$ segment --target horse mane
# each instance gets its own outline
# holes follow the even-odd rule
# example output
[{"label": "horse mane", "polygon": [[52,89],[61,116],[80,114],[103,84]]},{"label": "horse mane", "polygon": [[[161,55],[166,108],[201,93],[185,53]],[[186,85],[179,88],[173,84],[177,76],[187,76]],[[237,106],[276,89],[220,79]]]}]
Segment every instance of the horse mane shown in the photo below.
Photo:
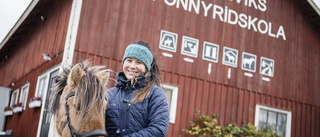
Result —
[{"label": "horse mane", "polygon": [[52,89],[51,88],[51,93],[49,101],[49,112],[53,114],[57,113],[56,112],[59,108],[60,97],[63,91],[67,84],[68,75],[69,75],[71,68],[72,67],[62,67],[62,71],[57,77],[55,80],[55,83]]},{"label": "horse mane", "polygon": [[[63,72],[58,76],[56,83],[53,88],[51,94],[49,109],[51,113],[55,113],[59,109],[60,97],[63,92],[75,92],[74,104],[79,113],[77,120],[85,119],[90,117],[92,113],[91,112],[96,104],[100,108],[100,113],[103,114],[104,112],[103,106],[105,106],[104,101],[107,97],[106,90],[106,84],[109,78],[108,70],[104,69],[104,66],[92,66],[90,61],[85,61],[75,65],[71,68],[63,68]],[[77,72],[81,70],[81,73]]]}]

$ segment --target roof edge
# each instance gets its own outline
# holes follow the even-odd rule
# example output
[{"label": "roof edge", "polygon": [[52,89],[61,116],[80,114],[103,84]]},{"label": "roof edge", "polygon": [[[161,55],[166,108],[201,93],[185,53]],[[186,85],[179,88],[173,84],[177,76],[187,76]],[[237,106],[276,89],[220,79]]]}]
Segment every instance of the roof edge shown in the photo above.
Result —
[{"label": "roof edge", "polygon": [[15,24],[8,33],[2,41],[1,40],[0,47],[0,51],[6,43],[14,33],[20,26],[23,22],[28,16],[37,4],[40,1],[38,0],[32,0],[32,1],[27,8],[23,13]]},{"label": "roof edge", "polygon": [[317,13],[320,17],[320,8],[319,10],[320,7],[319,7],[315,4],[313,0],[307,0],[308,2],[313,8]]}]

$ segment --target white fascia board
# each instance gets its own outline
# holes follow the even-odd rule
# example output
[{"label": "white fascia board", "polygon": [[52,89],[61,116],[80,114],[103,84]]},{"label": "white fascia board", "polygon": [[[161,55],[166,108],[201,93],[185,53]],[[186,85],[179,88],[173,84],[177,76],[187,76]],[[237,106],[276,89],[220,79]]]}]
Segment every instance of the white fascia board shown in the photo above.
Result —
[{"label": "white fascia board", "polygon": [[319,16],[320,16],[320,6],[319,8],[320,5],[318,5],[313,1],[315,0],[307,0],[311,6],[312,6]]},{"label": "white fascia board", "polygon": [[19,19],[11,29],[5,37],[1,42],[0,47],[0,51],[9,39],[19,27],[22,23],[27,17],[31,12],[37,4],[40,1],[38,0],[32,0],[32,1],[24,12],[20,17]]}]

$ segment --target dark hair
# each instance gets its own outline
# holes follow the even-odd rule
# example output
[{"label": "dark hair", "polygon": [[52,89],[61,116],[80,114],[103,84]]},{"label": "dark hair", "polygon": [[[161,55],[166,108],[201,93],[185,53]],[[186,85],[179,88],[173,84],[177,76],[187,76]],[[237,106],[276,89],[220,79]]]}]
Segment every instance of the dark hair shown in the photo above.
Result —
[{"label": "dark hair", "polygon": [[[157,62],[154,56],[153,57],[153,62],[152,62],[150,70],[146,73],[145,77],[149,78],[148,79],[146,86],[135,94],[134,99],[133,97],[132,103],[142,102],[149,94],[152,87],[156,85],[159,86],[160,86],[161,81],[160,78],[160,72],[158,67]],[[151,52],[152,53],[151,49],[148,43],[141,41],[136,41],[132,44],[137,44],[145,47],[149,49]]]}]

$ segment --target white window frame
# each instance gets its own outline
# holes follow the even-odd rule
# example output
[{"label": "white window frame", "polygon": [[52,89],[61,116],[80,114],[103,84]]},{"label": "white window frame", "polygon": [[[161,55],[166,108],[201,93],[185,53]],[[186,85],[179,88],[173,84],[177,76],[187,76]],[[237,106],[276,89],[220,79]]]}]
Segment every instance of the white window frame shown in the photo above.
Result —
[{"label": "white window frame", "polygon": [[[11,107],[18,102],[19,90],[19,88],[18,88],[14,90],[11,95],[10,106]],[[16,94],[15,102],[12,102],[12,100],[14,100],[12,95],[14,94],[15,92]]]},{"label": "white window frame", "polygon": [[[42,88],[43,90],[47,90],[46,89],[48,86],[48,74],[43,74],[45,75],[41,74],[43,75],[38,76],[36,90],[34,97],[35,95],[35,97],[41,97],[43,101],[44,100],[44,96],[43,93],[44,95],[43,91],[41,91],[40,90],[40,86],[44,86]],[[41,84],[40,81],[42,79],[44,79],[44,84],[43,85],[39,85]],[[39,96],[39,93],[41,92],[41,95]]]},{"label": "white window frame", "polygon": [[175,123],[176,111],[177,106],[178,94],[178,87],[176,86],[166,84],[162,84],[162,87],[166,89],[172,90],[170,109],[169,112],[170,110],[170,117],[169,122],[171,123]]},{"label": "white window frame", "polygon": [[[40,92],[38,87],[38,84],[40,84],[39,79],[44,78],[42,77],[47,77],[45,81],[46,83],[44,88],[46,92],[44,93],[42,94],[44,94],[42,98],[42,103],[40,116],[39,121],[37,132],[37,137],[40,137],[41,127],[43,119],[44,108],[46,104],[47,90],[49,85],[47,84],[49,84],[50,74],[58,69],[59,69],[59,73],[63,72],[62,71],[61,66],[62,68],[61,63],[60,63],[56,65],[51,68],[50,68],[42,73],[38,76],[37,87],[36,91]],[[50,127],[48,135],[49,137],[52,136],[56,136],[57,134],[55,130],[52,131],[55,133],[49,133],[52,132],[50,129],[55,129],[55,124],[53,119],[52,121],[53,117],[51,120]]]},{"label": "white window frame", "polygon": [[257,128],[258,130],[259,117],[260,109],[268,110],[269,111],[273,111],[278,113],[282,113],[287,115],[286,124],[286,137],[290,137],[291,135],[291,126],[292,116],[292,112],[290,111],[279,109],[275,108],[262,105],[258,104],[256,104],[255,115],[255,125]]},{"label": "white window frame", "polygon": [[[21,88],[21,91],[19,101],[20,102],[22,103],[23,109],[24,111],[26,108],[28,99],[29,87],[30,83],[29,82],[25,83]],[[24,89],[27,88],[26,93],[25,101],[23,103],[22,100],[24,97]]]}]

